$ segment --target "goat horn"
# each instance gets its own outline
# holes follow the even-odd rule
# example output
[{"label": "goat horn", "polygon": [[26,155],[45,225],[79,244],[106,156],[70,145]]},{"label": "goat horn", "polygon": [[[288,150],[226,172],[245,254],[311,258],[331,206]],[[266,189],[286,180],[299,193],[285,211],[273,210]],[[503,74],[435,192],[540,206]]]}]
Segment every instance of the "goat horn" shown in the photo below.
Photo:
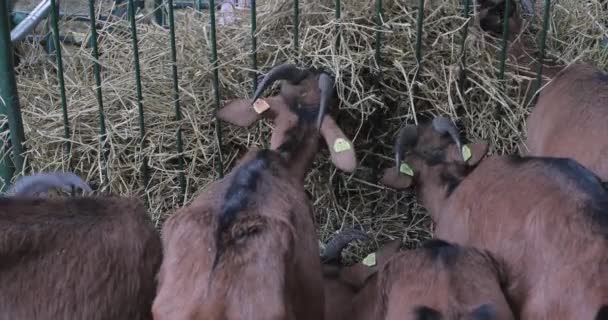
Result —
[{"label": "goat horn", "polygon": [[73,173],[67,172],[52,172],[50,173],[40,173],[28,176],[21,177],[10,189],[7,193],[16,196],[28,196],[40,192],[45,193],[54,188],[59,188],[65,191],[70,191],[71,187],[79,188],[86,192],[93,192],[90,186],[78,176]]},{"label": "goat horn", "polygon": [[263,78],[258,87],[255,93],[253,99],[254,103],[263,93],[266,89],[272,85],[275,81],[282,80],[286,80],[292,83],[297,83],[301,81],[306,76],[308,72],[299,68],[295,65],[286,63],[272,68]]},{"label": "goat horn", "polygon": [[333,82],[330,76],[325,73],[321,73],[319,77],[320,100],[320,104],[318,117],[317,124],[317,129],[320,130],[325,114],[328,108],[329,102],[332,96],[333,86]]},{"label": "goat horn", "polygon": [[366,240],[370,238],[362,231],[355,229],[350,229],[352,230],[343,231],[334,236],[327,244],[325,249],[321,257],[322,263],[339,262],[341,254],[344,248],[351,242],[355,240]]},{"label": "goat horn", "polygon": [[456,127],[451,120],[445,117],[441,116],[435,118],[432,123],[434,130],[441,134],[448,133],[457,145],[459,152],[464,161],[464,157],[462,154],[462,147],[458,131]]},{"label": "goat horn", "polygon": [[416,126],[412,125],[406,125],[400,129],[397,139],[396,138],[395,151],[396,153],[395,158],[397,169],[398,171],[401,164],[402,156],[404,153],[404,145],[410,146],[416,143],[417,135],[417,130]]}]

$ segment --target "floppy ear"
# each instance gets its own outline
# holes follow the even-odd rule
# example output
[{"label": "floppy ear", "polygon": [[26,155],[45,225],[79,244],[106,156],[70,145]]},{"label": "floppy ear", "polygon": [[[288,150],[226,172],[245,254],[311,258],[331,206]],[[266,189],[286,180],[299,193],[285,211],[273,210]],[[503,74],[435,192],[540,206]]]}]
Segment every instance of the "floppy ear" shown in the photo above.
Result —
[{"label": "floppy ear", "polygon": [[281,110],[281,105],[282,99],[279,97],[269,97],[265,99],[258,99],[252,107],[251,103],[251,99],[236,99],[229,102],[223,107],[217,111],[216,117],[222,120],[241,127],[247,127],[263,117],[270,118],[275,118],[280,108]]},{"label": "floppy ear", "polygon": [[489,147],[487,143],[482,141],[483,142],[478,142],[465,145],[469,148],[470,152],[470,158],[465,162],[469,166],[474,166],[478,164],[486,155]]},{"label": "floppy ear", "polygon": [[412,185],[413,181],[413,176],[403,173],[401,173],[397,167],[393,166],[384,170],[383,176],[380,180],[380,183],[386,186],[399,190],[407,189]]},{"label": "floppy ear", "polygon": [[329,114],[324,117],[320,131],[329,149],[331,156],[331,160],[336,167],[343,171],[351,173],[356,169],[357,161],[354,147],[352,143],[338,126],[335,121]]}]

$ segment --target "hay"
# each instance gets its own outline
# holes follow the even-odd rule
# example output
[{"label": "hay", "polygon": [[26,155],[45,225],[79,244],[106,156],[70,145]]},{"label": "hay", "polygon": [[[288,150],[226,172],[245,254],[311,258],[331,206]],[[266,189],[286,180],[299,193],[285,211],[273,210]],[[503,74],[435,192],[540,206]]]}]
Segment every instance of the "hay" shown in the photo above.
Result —
[{"label": "hay", "polygon": [[[369,232],[375,241],[355,247],[349,256],[362,256],[389,238],[403,239],[407,246],[413,247],[431,235],[432,226],[423,209],[414,202],[411,192],[395,192],[378,185],[377,180],[381,169],[391,165],[393,136],[404,121],[413,121],[424,114],[447,114],[458,121],[468,139],[488,138],[495,153],[515,152],[526,113],[521,85],[526,79],[510,64],[507,70],[505,88],[497,79],[499,61],[496,41],[479,32],[472,22],[466,46],[469,84],[465,92],[459,92],[460,31],[464,25],[459,0],[426,1],[423,41],[423,60],[417,82],[413,82],[416,66],[414,51],[417,1],[385,1],[385,20],[382,28],[382,61],[376,61],[374,55],[376,29],[373,14],[373,1],[342,0],[342,20],[334,21],[333,1],[301,1],[300,47],[297,54],[293,49],[292,2],[269,0],[258,8],[258,66],[263,72],[276,63],[298,59],[311,64],[326,67],[337,75],[339,96],[343,99],[339,121],[356,146],[361,166],[352,176],[339,172],[329,163],[327,151],[321,152],[307,181],[307,188],[313,195],[320,240],[325,242],[334,231],[355,226]],[[158,225],[179,206],[179,198],[175,134],[179,125],[183,130],[188,202],[216,177],[218,149],[214,136],[212,70],[209,60],[208,12],[199,16],[187,10],[177,17],[177,54],[183,122],[174,121],[169,40],[168,31],[153,25],[139,24],[138,32],[148,147],[140,149],[132,48],[128,34],[108,33],[109,26],[129,28],[125,21],[109,24],[100,33],[104,107],[109,138],[109,191],[119,194],[144,196],[139,167],[145,154],[152,172],[149,188],[150,211]],[[20,48],[24,55],[18,78],[28,149],[27,160],[34,170],[66,169],[61,108],[54,60],[44,54],[38,44]],[[97,185],[101,178],[98,132],[98,111],[89,49],[82,47],[63,51],[73,151],[71,162],[77,173]],[[565,63],[583,59],[608,67],[608,53],[600,48],[600,41],[606,34],[606,14],[599,1],[559,1],[555,7],[548,42],[548,53]],[[238,25],[218,27],[218,50],[220,66],[220,89],[223,100],[250,96],[252,90],[249,12],[240,12]],[[224,125],[222,129],[224,168],[230,168],[247,147],[263,145],[271,128],[266,124],[245,130]],[[499,121],[495,116],[497,106],[506,111]],[[533,25],[539,29],[539,18]]]}]

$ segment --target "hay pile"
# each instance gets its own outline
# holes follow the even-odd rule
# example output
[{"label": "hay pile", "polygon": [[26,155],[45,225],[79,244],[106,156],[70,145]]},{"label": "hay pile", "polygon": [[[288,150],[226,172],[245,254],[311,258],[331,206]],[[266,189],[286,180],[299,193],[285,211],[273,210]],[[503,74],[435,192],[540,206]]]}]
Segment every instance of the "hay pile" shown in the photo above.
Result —
[{"label": "hay pile", "polygon": [[[258,66],[263,72],[275,64],[300,59],[313,65],[329,67],[336,75],[339,94],[343,101],[339,121],[347,134],[354,139],[361,166],[353,176],[338,171],[329,163],[326,149],[319,156],[306,184],[315,199],[315,212],[321,240],[325,241],[336,230],[356,226],[368,231],[378,241],[355,248],[353,254],[360,255],[390,238],[401,238],[410,248],[431,235],[431,224],[423,209],[416,204],[411,193],[394,192],[377,184],[378,174],[391,162],[393,137],[401,124],[426,114],[446,114],[457,120],[467,139],[484,138],[491,142],[493,153],[514,152],[527,111],[524,105],[524,94],[518,84],[525,79],[512,65],[507,68],[505,90],[497,78],[499,61],[497,42],[479,32],[472,22],[466,46],[469,82],[464,93],[458,89],[461,30],[465,24],[459,0],[426,1],[422,49],[423,59],[417,81],[413,81],[417,68],[414,54],[417,1],[385,1],[384,25],[375,28],[372,0],[342,0],[342,19],[336,23],[332,0],[301,0],[300,48],[294,51],[291,1],[268,0],[258,8]],[[138,32],[148,147],[140,149],[132,46],[128,34],[110,33],[107,27],[100,32],[103,98],[109,139],[109,185],[105,191],[144,197],[139,165],[146,156],[152,173],[149,188],[150,212],[159,224],[180,205],[175,140],[178,125],[183,129],[187,179],[186,202],[217,177],[219,147],[215,142],[214,103],[212,85],[212,70],[209,60],[208,11],[199,16],[187,10],[177,17],[177,54],[183,122],[176,122],[173,104],[169,40],[169,32],[155,25],[139,24]],[[39,44],[20,48],[24,56],[18,72],[19,90],[29,151],[27,160],[34,170],[66,169],[61,108],[54,60],[43,53]],[[65,48],[64,59],[70,127],[73,146],[71,162],[77,173],[93,184],[100,184],[101,168],[98,135],[98,111],[90,50],[83,48]],[[561,0],[555,7],[548,43],[548,53],[566,63],[582,58],[607,68],[608,52],[600,50],[600,41],[606,32],[608,14],[598,1]],[[237,25],[218,28],[221,100],[251,96],[252,89],[249,15],[243,12]],[[224,166],[228,170],[247,147],[261,145],[269,136],[269,124],[241,130],[224,124],[222,129]],[[381,61],[376,61],[374,52],[377,29],[382,33]],[[494,118],[497,106],[507,111],[501,119]],[[111,25],[129,30],[126,21]],[[539,29],[540,19],[533,23]]]}]

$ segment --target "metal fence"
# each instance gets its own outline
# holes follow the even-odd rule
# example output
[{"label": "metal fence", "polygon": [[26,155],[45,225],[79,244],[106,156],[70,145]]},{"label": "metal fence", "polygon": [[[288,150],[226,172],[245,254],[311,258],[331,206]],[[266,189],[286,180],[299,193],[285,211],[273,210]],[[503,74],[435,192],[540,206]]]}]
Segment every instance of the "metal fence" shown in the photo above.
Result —
[{"label": "metal fence", "polygon": [[[0,133],[9,133],[10,145],[2,146],[0,153],[0,176],[5,182],[4,189],[16,173],[28,172],[24,165],[25,140],[15,77],[13,67],[13,54],[11,40],[11,26],[8,5],[0,5],[0,113],[8,118],[8,126],[0,127]],[[88,0],[91,38],[91,54],[93,59],[99,120],[99,147],[102,159],[102,185],[107,182],[107,164],[109,152],[107,144],[107,138],[101,81],[94,0]],[[176,120],[181,120],[180,99],[176,53],[174,0],[154,0],[156,8],[154,17],[157,23],[168,26],[170,37],[173,88],[172,92]],[[66,98],[58,21],[60,17],[56,0],[51,0],[50,18],[53,42],[56,49],[57,74],[62,107],[66,154],[70,154],[70,128]],[[136,92],[140,134],[140,143],[143,148],[146,144],[145,110],[143,103],[135,14],[136,8],[133,0],[127,0],[135,67]],[[211,49],[209,55],[213,68],[213,82],[215,109],[220,107],[219,75],[216,33],[215,0],[209,0]],[[463,81],[466,76],[465,41],[467,37],[472,5],[472,0],[462,0],[462,14],[467,22],[461,33],[460,66]],[[425,0],[418,0],[415,55],[419,71],[422,57],[422,40]],[[498,78],[503,80],[505,76],[505,67],[507,56],[508,17],[512,0],[506,0],[500,62]],[[378,27],[375,42],[375,61],[381,61],[382,35],[381,29],[384,14],[382,0],[375,0],[375,20]],[[178,156],[179,184],[182,202],[186,185],[184,170],[182,131],[178,128],[176,140],[175,151]],[[251,18],[251,66],[253,70],[258,70],[256,32],[256,0],[251,0],[250,14]],[[549,26],[551,0],[544,0],[543,27],[539,38],[540,60],[544,58],[546,37]],[[293,32],[294,50],[299,49],[299,33],[300,9],[299,0],[293,0],[293,23],[295,27]],[[147,190],[150,175],[145,158],[141,167],[143,183]],[[216,137],[218,145],[222,146],[221,122],[216,118]],[[341,0],[335,0],[335,20],[341,20]],[[217,170],[219,178],[223,176],[222,152],[220,148]],[[539,63],[535,92],[540,87],[542,74],[542,64]],[[204,1],[196,0],[193,7],[200,9],[204,7]],[[255,91],[257,84],[257,75],[252,73],[253,87],[251,91]]]}]

